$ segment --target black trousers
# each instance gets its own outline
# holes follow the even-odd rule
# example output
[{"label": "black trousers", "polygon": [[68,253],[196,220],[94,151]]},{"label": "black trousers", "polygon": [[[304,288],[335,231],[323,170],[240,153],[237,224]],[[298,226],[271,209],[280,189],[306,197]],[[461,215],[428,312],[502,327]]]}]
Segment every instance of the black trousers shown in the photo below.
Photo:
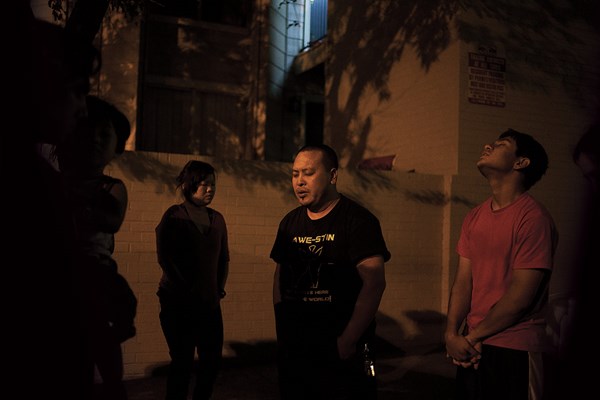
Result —
[{"label": "black trousers", "polygon": [[[196,380],[193,395],[194,400],[209,400],[221,365],[223,341],[223,320],[220,306],[212,310],[192,310],[182,307],[180,303],[172,304],[161,298],[160,322],[169,350],[171,360],[167,379],[166,400],[186,400],[192,374],[194,372]],[[194,358],[197,351],[198,361],[197,367],[194,371]]]},{"label": "black trousers", "polygon": [[[321,324],[304,324],[300,318],[280,303],[276,307],[277,349],[278,380],[281,400],[375,400],[377,396],[376,376],[368,376],[365,372],[363,354],[361,350],[364,343],[358,346],[355,356],[347,360],[340,360],[337,348],[337,335],[327,329],[327,325]],[[374,357],[373,343],[371,343],[371,356]]]},{"label": "black trousers", "polygon": [[[111,303],[115,288],[112,284],[118,275],[116,263],[111,259],[82,256],[78,258],[82,301],[81,310],[86,331],[85,339],[84,366],[81,371],[85,375],[86,391],[84,399],[121,400],[126,400],[128,396],[123,380],[124,372],[121,343],[125,340],[114,321],[111,311],[114,307]],[[102,385],[95,387],[94,383],[95,369],[96,367],[102,379]],[[122,304],[113,304],[117,307]]]},{"label": "black trousers", "polygon": [[478,369],[457,367],[455,400],[528,400],[529,394],[529,352],[487,345],[483,345],[482,356]]}]

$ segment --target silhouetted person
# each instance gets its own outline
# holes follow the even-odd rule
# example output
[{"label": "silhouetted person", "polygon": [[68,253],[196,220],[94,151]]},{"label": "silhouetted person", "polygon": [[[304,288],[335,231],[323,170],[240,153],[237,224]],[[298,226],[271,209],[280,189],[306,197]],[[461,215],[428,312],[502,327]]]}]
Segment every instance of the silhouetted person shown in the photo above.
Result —
[{"label": "silhouetted person", "polygon": [[554,385],[551,385],[550,399],[554,400],[584,398],[597,391],[597,372],[593,362],[600,357],[597,341],[597,317],[600,307],[598,296],[598,284],[600,280],[600,207],[600,122],[590,126],[578,141],[572,155],[573,161],[579,168],[587,182],[584,204],[574,206],[583,207],[583,218],[577,237],[579,250],[571,267],[574,284],[570,301],[574,303],[572,310],[574,315],[566,315],[567,321],[565,325],[566,331],[560,341],[565,344],[558,363]]},{"label": "silhouetted person", "polygon": [[18,398],[42,398],[81,399],[84,383],[81,375],[85,334],[80,317],[79,285],[72,260],[74,240],[74,226],[66,201],[64,183],[45,149],[59,143],[73,131],[79,118],[86,113],[85,96],[89,88],[89,78],[99,64],[98,54],[89,43],[80,43],[75,37],[70,37],[57,25],[36,20],[28,7],[19,8],[16,23],[20,31],[8,40],[23,40],[18,57],[7,57],[8,61],[17,65],[18,73],[6,78],[16,80],[20,90],[17,96],[7,97],[16,111],[9,118],[20,123],[17,129],[5,129],[2,134],[2,178],[5,185],[2,225],[4,234],[3,246],[4,262],[5,282],[11,295],[5,301],[6,313],[4,317],[8,357],[5,362],[12,374],[7,380],[12,388],[4,389]]},{"label": "silhouetted person", "polygon": [[114,235],[121,227],[128,204],[127,190],[122,180],[104,174],[104,169],[116,155],[123,153],[125,143],[130,134],[130,125],[125,115],[108,102],[93,96],[87,96],[88,116],[81,121],[75,133],[63,144],[58,146],[57,151],[60,169],[66,180],[69,204],[74,217],[76,232],[75,251],[77,272],[82,281],[83,317],[88,335],[88,362],[86,366],[90,387],[94,380],[94,364],[97,368],[103,381],[100,398],[108,400],[125,400],[127,396],[123,381],[123,365],[121,343],[135,335],[134,319],[136,311],[137,301],[127,282],[119,273],[117,264],[113,258],[114,244]]}]

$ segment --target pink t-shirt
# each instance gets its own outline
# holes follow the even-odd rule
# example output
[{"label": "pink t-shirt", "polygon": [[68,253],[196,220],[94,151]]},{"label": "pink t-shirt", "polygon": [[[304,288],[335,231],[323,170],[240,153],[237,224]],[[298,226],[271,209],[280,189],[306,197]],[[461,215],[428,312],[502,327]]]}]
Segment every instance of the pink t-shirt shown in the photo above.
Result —
[{"label": "pink t-shirt", "polygon": [[[467,317],[468,329],[474,329],[484,318],[490,309],[505,293],[510,286],[513,269],[542,269],[551,270],[553,266],[553,257],[557,242],[558,235],[552,218],[545,208],[528,193],[524,193],[510,205],[499,210],[492,210],[492,201],[491,197],[468,213],[463,223],[457,250],[459,255],[471,261],[473,286],[470,312]],[[543,290],[538,296],[536,304],[518,323],[486,339],[483,343],[502,347],[527,351],[549,351],[549,343],[545,333],[545,325],[544,315],[547,302],[549,275]]]}]

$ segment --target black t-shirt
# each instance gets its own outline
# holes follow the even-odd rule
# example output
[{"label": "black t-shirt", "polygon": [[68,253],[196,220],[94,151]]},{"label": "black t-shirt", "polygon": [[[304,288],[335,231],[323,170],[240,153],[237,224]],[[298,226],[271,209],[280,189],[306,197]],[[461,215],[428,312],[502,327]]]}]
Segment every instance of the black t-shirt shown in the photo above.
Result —
[{"label": "black t-shirt", "polygon": [[381,255],[387,262],[391,256],[386,246],[378,219],[369,211],[357,203],[342,195],[338,203],[329,214],[317,220],[312,220],[308,217],[306,208],[301,206],[288,213],[281,221],[275,242],[270,255],[272,259],[280,265],[280,290],[283,302],[298,312],[298,318],[303,319],[302,323],[324,324],[335,329],[337,334],[341,333],[351,316],[362,282],[356,267],[359,262],[368,257]]}]

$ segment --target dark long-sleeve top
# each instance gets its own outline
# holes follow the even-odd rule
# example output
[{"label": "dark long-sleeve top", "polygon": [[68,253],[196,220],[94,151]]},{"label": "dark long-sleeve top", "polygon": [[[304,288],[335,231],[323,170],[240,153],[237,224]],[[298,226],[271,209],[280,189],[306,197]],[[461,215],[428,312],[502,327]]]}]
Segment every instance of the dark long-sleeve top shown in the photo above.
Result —
[{"label": "dark long-sleeve top", "polygon": [[208,231],[204,233],[200,231],[191,219],[183,203],[170,207],[164,214],[156,229],[157,251],[158,261],[163,272],[159,285],[159,294],[161,298],[187,305],[205,308],[213,308],[219,304],[220,294],[224,288],[229,260],[229,254],[226,223],[222,214],[215,210],[207,207],[210,223]]}]

